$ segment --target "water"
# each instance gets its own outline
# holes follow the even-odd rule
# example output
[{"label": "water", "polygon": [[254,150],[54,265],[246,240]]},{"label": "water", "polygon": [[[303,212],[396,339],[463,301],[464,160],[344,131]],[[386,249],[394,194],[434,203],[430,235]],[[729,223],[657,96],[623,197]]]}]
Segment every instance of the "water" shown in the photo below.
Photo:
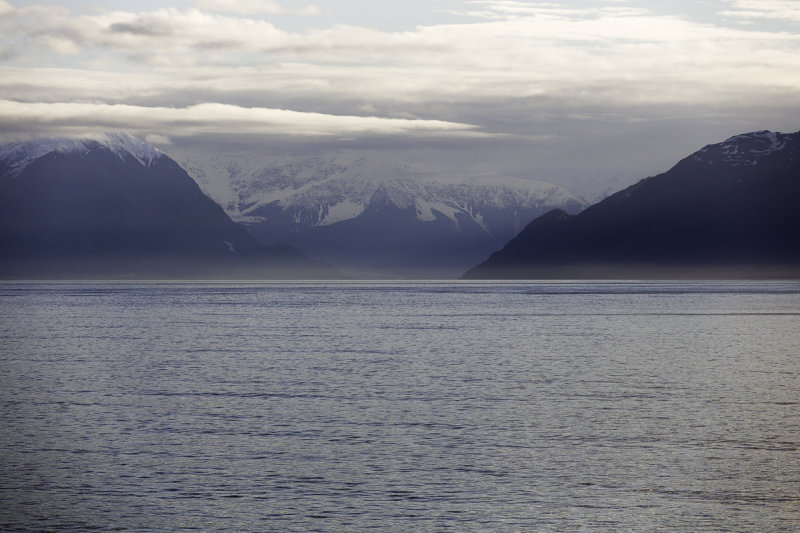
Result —
[{"label": "water", "polygon": [[428,283],[126,284],[0,283],[0,530],[22,530],[463,531],[798,531],[800,524],[800,286],[796,283]]}]

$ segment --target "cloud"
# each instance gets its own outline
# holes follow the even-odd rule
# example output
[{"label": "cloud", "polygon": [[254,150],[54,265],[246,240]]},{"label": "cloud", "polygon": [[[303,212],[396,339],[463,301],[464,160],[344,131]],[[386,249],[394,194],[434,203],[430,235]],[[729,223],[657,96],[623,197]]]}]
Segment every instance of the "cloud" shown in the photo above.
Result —
[{"label": "cloud", "polygon": [[231,105],[209,103],[180,108],[148,107],[121,104],[111,105],[103,103],[24,103],[0,99],[0,124],[4,131],[24,130],[29,134],[43,133],[48,135],[79,136],[94,134],[110,130],[122,130],[154,135],[163,143],[169,138],[161,132],[168,132],[172,136],[189,137],[201,135],[251,135],[255,136],[274,135],[302,137],[319,137],[369,135],[405,135],[455,137],[485,137],[472,125],[434,120],[418,120],[371,117],[341,116],[267,108],[247,108]]},{"label": "cloud", "polygon": [[[648,14],[645,9],[638,8],[606,5],[586,8],[574,8],[566,7],[560,2],[527,2],[512,0],[476,0],[468,3],[483,8],[466,12],[465,14],[476,18],[492,20],[500,20],[527,17],[537,17],[544,19],[551,17],[561,17],[565,16],[585,19],[595,17],[601,14],[628,15],[639,15]],[[603,0],[604,5],[614,2],[622,4],[628,0]]]},{"label": "cloud", "polygon": [[[320,114],[321,131],[350,137],[344,117],[363,119],[353,131],[370,131],[363,115],[370,113],[383,130],[404,124],[390,121],[408,117],[416,127],[407,124],[394,131],[416,132],[424,123],[470,123],[483,133],[526,135],[548,133],[534,130],[544,116],[621,117],[637,121],[645,108],[690,106],[742,106],[751,101],[773,99],[773,106],[796,105],[800,91],[800,35],[701,23],[675,16],[658,15],[620,3],[575,10],[560,4],[501,0],[470,3],[484,15],[469,23],[422,26],[412,31],[394,32],[340,25],[302,31],[286,31],[265,20],[210,11],[211,4],[197,3],[189,9],[165,8],[142,12],[109,11],[77,16],[64,9],[33,6],[17,9],[1,3],[0,35],[6,35],[7,65],[0,65],[0,99],[27,103],[128,105],[141,110],[164,108],[166,113],[208,113],[213,102],[231,114],[230,123],[242,124],[239,109],[271,109],[267,124],[278,120],[277,108],[298,112],[287,128],[290,135],[299,135],[300,118]],[[159,127],[148,130],[171,136],[188,134],[178,120]],[[268,3],[233,3],[215,0],[216,9],[277,7]],[[264,132],[247,120],[239,131]],[[764,5],[776,11],[783,2],[765,0]],[[98,118],[111,111],[100,107]],[[747,7],[746,1],[730,4]]]},{"label": "cloud", "polygon": [[156,145],[171,145],[172,142],[167,136],[159,134],[145,134],[145,142]]},{"label": "cloud", "polygon": [[259,52],[291,46],[301,37],[279,30],[267,21],[242,17],[229,16],[193,9],[164,8],[142,13],[119,11],[109,11],[91,15],[75,15],[60,7],[36,5],[14,9],[0,18],[0,34],[28,51],[28,57],[39,58],[42,51],[50,51],[59,54],[125,54],[124,60],[138,63],[183,66],[190,64],[206,64],[216,56],[208,54],[209,50],[255,51]]},{"label": "cloud", "polygon": [[[117,12],[86,18],[87,25],[91,25],[92,31],[84,37],[98,46],[129,53],[131,58],[153,63],[174,64],[205,63],[210,57],[205,53],[210,50],[240,50],[263,51],[283,48],[290,45],[295,38],[291,35],[278,29],[270,23],[262,20],[225,16],[193,9],[187,10],[167,8],[144,13],[133,13]],[[164,59],[177,56],[173,61]]]},{"label": "cloud", "polygon": [[194,4],[198,9],[219,12],[240,14],[241,15],[286,15],[317,16],[322,14],[322,10],[313,4],[309,4],[299,9],[289,8],[276,1],[264,0],[199,0]]},{"label": "cloud", "polygon": [[[473,85],[460,74],[474,71],[473,80],[484,79],[542,81],[561,79],[569,83],[594,82],[599,78],[666,77],[686,80],[734,63],[752,66],[752,60],[771,48],[799,47],[800,36],[722,28],[678,18],[652,15],[641,9],[607,6],[581,10],[564,8],[558,5],[500,1],[479,3],[494,19],[467,24],[433,25],[406,32],[385,32],[373,29],[340,25],[300,32],[283,31],[267,21],[198,10],[166,8],[143,13],[111,12],[88,16],[47,16],[41,11],[36,13],[43,21],[20,21],[1,29],[24,32],[26,38],[57,53],[73,54],[95,50],[125,54],[128,61],[170,68],[237,65],[247,66],[256,77],[261,69],[281,64],[302,64],[343,73],[352,72],[354,79],[375,71],[393,69],[440,79],[437,69],[459,75],[465,95],[470,93]],[[781,2],[764,1],[775,9],[768,13],[778,13]],[[782,66],[776,65],[765,69],[776,75]],[[396,84],[401,89],[408,80]],[[452,83],[445,92],[452,93]]]},{"label": "cloud", "polygon": [[766,19],[790,22],[800,22],[800,1],[796,0],[728,0],[726,3],[730,5],[730,9],[722,11],[722,15],[739,20],[761,20]]},{"label": "cloud", "polygon": [[63,8],[50,9],[39,5],[14,10],[10,15],[0,19],[0,34],[15,40],[20,47],[32,49],[28,56],[36,57],[35,49],[73,56],[83,51],[87,55],[106,55],[121,54],[120,59],[135,64],[180,68],[193,65],[254,64],[310,58],[314,62],[358,62],[383,61],[394,56],[403,57],[407,52],[422,53],[431,49],[441,49],[445,43],[426,41],[424,37],[413,32],[388,33],[366,28],[338,25],[323,29],[314,29],[303,32],[290,32],[279,29],[272,23],[261,19],[196,9],[163,8],[145,12],[108,11],[99,14],[75,16]]}]

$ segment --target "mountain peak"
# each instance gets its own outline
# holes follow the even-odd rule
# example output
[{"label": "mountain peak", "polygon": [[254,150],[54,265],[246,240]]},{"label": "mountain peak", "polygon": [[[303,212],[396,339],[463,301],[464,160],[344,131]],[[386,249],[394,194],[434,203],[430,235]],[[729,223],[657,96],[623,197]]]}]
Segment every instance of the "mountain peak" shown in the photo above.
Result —
[{"label": "mountain peak", "polygon": [[796,134],[788,134],[764,130],[755,132],[746,133],[734,136],[720,143],[708,145],[693,155],[694,161],[703,162],[709,164],[721,163],[733,166],[753,166],[758,165],[761,159],[774,153],[783,150]]},{"label": "mountain peak", "polygon": [[93,140],[112,151],[121,157],[127,154],[132,156],[145,166],[150,166],[157,159],[163,155],[160,150],[134,136],[124,132],[116,132],[114,133],[107,133],[92,139],[88,139],[86,142]]},{"label": "mountain peak", "polygon": [[263,246],[245,229],[233,222],[219,205],[205,195],[186,171],[170,158],[136,138],[126,134],[107,134],[85,139],[42,139],[0,147],[0,277],[105,279],[122,278],[164,279],[253,278],[342,277],[335,270],[315,262],[293,249]]},{"label": "mountain peak", "polygon": [[100,148],[111,151],[123,160],[127,157],[132,157],[142,165],[148,167],[157,159],[163,155],[158,149],[132,135],[122,132],[114,132],[79,139],[69,138],[39,138],[26,141],[16,142],[0,146],[0,162],[9,167],[12,174],[17,175],[32,162],[52,152],[63,153],[76,153],[82,156],[93,150]]},{"label": "mountain peak", "polygon": [[661,278],[781,278],[797,279],[800,275],[800,216],[795,204],[800,192],[799,169],[800,133],[788,134],[761,131],[734,136],[718,144],[709,145],[662,174],[645,179],[571,217],[566,217],[554,211],[533,221],[503,248],[466,274],[466,278],[611,278],[622,279]]}]

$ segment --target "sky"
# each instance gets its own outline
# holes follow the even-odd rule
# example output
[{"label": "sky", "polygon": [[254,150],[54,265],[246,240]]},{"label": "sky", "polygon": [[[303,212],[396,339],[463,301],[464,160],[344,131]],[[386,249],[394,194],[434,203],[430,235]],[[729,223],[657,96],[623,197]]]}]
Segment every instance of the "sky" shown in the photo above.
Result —
[{"label": "sky", "polygon": [[573,0],[569,1],[457,0],[347,1],[343,0],[0,1],[0,142],[40,136],[83,136],[124,130],[155,144],[168,154],[257,152],[267,159],[275,155],[354,151],[378,157],[388,154],[436,172],[505,175],[557,183],[590,198],[666,169],[699,148],[737,134],[764,129],[787,132],[800,131],[800,0]]}]

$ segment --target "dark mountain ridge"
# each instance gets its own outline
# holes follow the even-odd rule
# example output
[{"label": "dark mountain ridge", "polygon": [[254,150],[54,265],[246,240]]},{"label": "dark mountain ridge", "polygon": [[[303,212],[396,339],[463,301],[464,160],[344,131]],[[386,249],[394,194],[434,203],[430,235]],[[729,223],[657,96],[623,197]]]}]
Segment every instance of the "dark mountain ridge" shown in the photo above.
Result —
[{"label": "dark mountain ridge", "polygon": [[733,137],[722,143],[707,146],[681,161],[666,173],[642,180],[573,216],[557,210],[536,219],[502,249],[464,275],[468,279],[507,278],[725,278],[800,277],[800,210],[796,207],[800,192],[800,133],[786,134],[761,131]]},{"label": "dark mountain ridge", "polygon": [[0,276],[16,278],[209,278],[340,277],[335,270],[309,259],[287,246],[264,247],[246,230],[232,221],[220,206],[204,195],[191,177],[173,160],[137,139],[117,133],[94,140],[49,140],[7,145],[0,150]]}]

